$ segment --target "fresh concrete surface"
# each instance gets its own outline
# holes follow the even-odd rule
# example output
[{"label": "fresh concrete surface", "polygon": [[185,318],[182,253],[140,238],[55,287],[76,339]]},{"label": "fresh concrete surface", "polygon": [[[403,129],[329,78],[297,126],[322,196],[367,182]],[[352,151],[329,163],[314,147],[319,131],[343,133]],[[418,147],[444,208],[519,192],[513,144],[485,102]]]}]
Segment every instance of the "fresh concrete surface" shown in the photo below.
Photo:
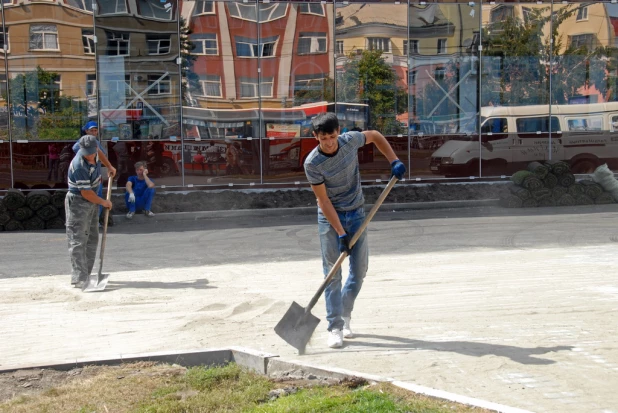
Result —
[{"label": "fresh concrete surface", "polygon": [[[618,412],[618,340],[618,278],[616,268],[618,205],[592,207],[509,210],[487,207],[392,212],[385,207],[370,226],[370,270],[353,315],[353,326],[358,336],[338,351],[326,347],[325,321],[320,324],[304,356],[300,356],[272,331],[293,300],[304,306],[320,284],[321,274],[315,216],[208,218],[181,221],[135,220],[109,229],[104,268],[112,274],[107,292],[86,294],[70,288],[66,241],[62,232],[0,234],[0,338],[0,367],[43,364],[96,357],[107,358],[133,353],[238,346],[278,355],[284,360],[363,372],[537,412]],[[324,303],[320,299],[313,312],[324,321]]]}]

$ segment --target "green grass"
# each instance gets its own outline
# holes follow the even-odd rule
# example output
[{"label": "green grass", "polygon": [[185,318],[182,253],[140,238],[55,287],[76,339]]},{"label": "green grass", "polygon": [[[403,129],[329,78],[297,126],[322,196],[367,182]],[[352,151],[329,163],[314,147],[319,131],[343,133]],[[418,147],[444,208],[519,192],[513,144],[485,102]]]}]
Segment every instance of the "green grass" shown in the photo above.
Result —
[{"label": "green grass", "polygon": [[[384,383],[370,385],[362,381],[346,382],[336,385],[317,385],[309,380],[289,382],[272,380],[248,371],[233,363],[222,367],[198,367],[187,369],[177,366],[148,363],[136,363],[115,367],[97,367],[95,373],[78,375],[73,382],[25,396],[18,396],[0,405],[0,412],[22,413],[53,412],[106,413],[199,413],[203,412],[256,413],[314,413],[327,412],[354,413],[397,412],[406,413],[485,412],[487,411],[417,395]],[[273,396],[270,391],[283,388],[287,395]]]}]

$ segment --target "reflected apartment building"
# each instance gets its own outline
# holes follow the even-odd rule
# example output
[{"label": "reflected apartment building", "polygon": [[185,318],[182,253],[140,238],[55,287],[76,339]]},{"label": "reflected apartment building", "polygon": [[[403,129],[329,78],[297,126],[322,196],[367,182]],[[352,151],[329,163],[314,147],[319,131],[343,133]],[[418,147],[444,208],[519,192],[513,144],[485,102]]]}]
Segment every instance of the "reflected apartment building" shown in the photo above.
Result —
[{"label": "reflected apartment building", "polygon": [[[490,106],[524,107],[534,105],[575,105],[583,113],[588,105],[617,101],[616,34],[618,11],[609,3],[516,2],[342,2],[127,0],[3,0],[2,5],[0,92],[0,188],[65,188],[65,166],[58,158],[81,134],[80,127],[91,118],[100,121],[100,137],[113,163],[121,166],[125,180],[133,162],[145,159],[156,176],[157,184],[165,188],[202,188],[308,185],[301,168],[305,157],[316,144],[310,129],[311,118],[321,111],[335,110],[345,130],[380,128],[409,167],[410,178],[449,179],[434,172],[435,152],[449,140],[477,140],[476,152],[467,171],[477,178],[501,176],[505,172],[486,168],[482,108]],[[367,182],[388,178],[388,163],[369,149],[360,154],[362,179]],[[504,42],[513,32],[533,39],[519,46]],[[549,157],[552,136],[549,130],[546,150],[538,156]],[[615,157],[610,147],[597,161]],[[613,134],[609,126],[604,126],[603,134]]]}]

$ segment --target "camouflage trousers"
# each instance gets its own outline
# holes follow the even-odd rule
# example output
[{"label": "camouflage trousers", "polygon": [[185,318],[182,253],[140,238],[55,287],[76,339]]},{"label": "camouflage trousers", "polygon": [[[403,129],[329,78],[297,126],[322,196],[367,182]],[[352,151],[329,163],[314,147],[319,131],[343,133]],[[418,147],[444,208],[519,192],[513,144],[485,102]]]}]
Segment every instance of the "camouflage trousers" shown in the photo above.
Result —
[{"label": "camouflage trousers", "polygon": [[71,283],[76,283],[79,281],[86,281],[90,275],[94,266],[99,239],[98,220],[98,205],[92,203],[88,201],[80,195],[68,192],[65,199],[66,225],[66,230],[68,242],[68,246],[72,268]]}]

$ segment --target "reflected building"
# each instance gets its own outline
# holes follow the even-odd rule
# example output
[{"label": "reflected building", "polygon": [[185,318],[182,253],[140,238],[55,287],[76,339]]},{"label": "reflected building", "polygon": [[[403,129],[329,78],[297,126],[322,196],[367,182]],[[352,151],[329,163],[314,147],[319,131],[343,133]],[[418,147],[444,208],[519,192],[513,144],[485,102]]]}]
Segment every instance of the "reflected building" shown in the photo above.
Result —
[{"label": "reflected building", "polygon": [[[121,186],[137,160],[146,160],[160,187],[228,187],[232,185],[306,185],[302,162],[317,143],[311,133],[311,118],[321,111],[337,112],[343,130],[380,129],[407,165],[412,179],[462,179],[508,175],[517,162],[563,158],[584,172],[602,162],[614,163],[612,104],[618,100],[618,6],[608,3],[516,2],[331,2],[164,0],[3,0],[0,78],[0,188],[63,188],[66,171],[59,154],[81,135],[80,127],[88,120],[100,121],[100,137],[113,163],[122,167]],[[558,146],[572,131],[608,141],[582,164],[581,155]],[[360,152],[362,180],[388,179],[388,163],[368,147]],[[444,166],[454,162],[450,147],[464,147],[471,154],[459,168]],[[602,109],[606,124],[590,113]],[[553,127],[550,113],[562,113]]]}]

